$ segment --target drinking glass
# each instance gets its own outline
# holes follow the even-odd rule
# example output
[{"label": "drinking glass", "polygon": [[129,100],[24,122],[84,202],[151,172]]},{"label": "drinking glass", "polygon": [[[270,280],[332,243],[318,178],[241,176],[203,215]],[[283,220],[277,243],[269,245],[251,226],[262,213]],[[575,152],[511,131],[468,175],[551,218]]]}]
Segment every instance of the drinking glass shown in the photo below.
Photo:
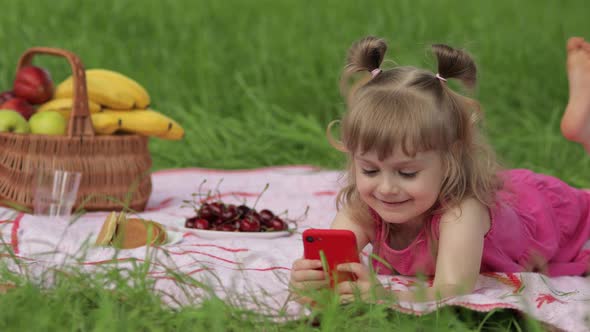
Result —
[{"label": "drinking glass", "polygon": [[70,216],[77,197],[79,187],[82,173],[62,170],[58,169],[45,169],[39,171],[36,176],[36,187],[34,193],[34,216],[41,216],[51,219],[67,220]]}]

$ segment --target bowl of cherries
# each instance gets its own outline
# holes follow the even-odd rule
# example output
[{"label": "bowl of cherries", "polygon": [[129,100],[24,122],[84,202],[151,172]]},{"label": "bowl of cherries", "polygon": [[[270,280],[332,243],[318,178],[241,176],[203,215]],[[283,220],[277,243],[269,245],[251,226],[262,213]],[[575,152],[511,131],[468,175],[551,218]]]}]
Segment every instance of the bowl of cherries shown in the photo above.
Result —
[{"label": "bowl of cherries", "polygon": [[207,198],[202,201],[198,205],[192,204],[196,214],[194,217],[187,219],[184,223],[185,230],[191,231],[202,237],[213,238],[230,237],[246,237],[273,238],[291,235],[296,227],[296,222],[273,212],[269,209],[256,210],[256,203],[251,207],[245,204],[232,204],[223,202],[219,197],[214,201],[208,194]]},{"label": "bowl of cherries", "polygon": [[197,215],[186,220],[184,224],[185,228],[208,232],[198,232],[199,235],[212,237],[229,236],[229,234],[219,234],[220,232],[229,233],[234,237],[241,233],[250,236],[256,234],[260,237],[265,237],[269,238],[290,235],[289,221],[283,219],[268,209],[264,209],[259,211],[244,204],[238,206],[234,204],[228,204],[219,201],[210,203],[204,202],[197,211]]}]

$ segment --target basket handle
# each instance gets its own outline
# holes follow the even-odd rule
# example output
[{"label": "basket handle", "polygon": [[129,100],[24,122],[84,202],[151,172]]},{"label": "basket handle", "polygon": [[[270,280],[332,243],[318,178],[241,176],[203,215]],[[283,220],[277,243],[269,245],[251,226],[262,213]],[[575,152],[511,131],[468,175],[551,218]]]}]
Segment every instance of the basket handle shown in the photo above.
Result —
[{"label": "basket handle", "polygon": [[95,134],[90,116],[87,91],[86,86],[86,80],[84,67],[78,56],[71,52],[66,50],[56,48],[44,47],[34,47],[25,51],[18,61],[17,71],[22,68],[31,64],[33,56],[37,54],[44,54],[62,57],[65,57],[69,63],[72,71],[74,88],[73,93],[73,105],[68,126],[68,137],[79,136],[94,136]]}]

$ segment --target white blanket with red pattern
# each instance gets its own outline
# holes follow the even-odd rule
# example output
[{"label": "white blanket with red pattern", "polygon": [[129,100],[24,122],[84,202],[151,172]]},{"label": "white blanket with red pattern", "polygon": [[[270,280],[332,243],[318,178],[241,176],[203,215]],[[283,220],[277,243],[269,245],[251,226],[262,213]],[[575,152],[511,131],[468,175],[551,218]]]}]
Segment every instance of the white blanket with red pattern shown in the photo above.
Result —
[{"label": "white blanket with red pattern", "polygon": [[[287,285],[292,261],[302,255],[301,232],[307,228],[328,228],[336,212],[335,197],[341,185],[340,172],[319,169],[309,166],[288,166],[249,170],[227,171],[192,168],[157,171],[153,173],[153,192],[146,211],[139,215],[157,221],[169,227],[174,243],[151,249],[144,247],[116,252],[113,248],[86,246],[98,232],[107,212],[89,213],[74,222],[52,222],[24,214],[12,214],[9,220],[0,222],[1,234],[5,244],[3,257],[11,250],[27,267],[26,272],[39,276],[51,268],[65,264],[74,265],[89,271],[107,266],[129,267],[150,257],[150,276],[156,280],[156,289],[161,292],[165,301],[173,306],[197,304],[205,297],[214,294],[233,304],[272,315],[281,312],[296,316],[306,311],[288,298]],[[568,331],[590,331],[590,279],[579,277],[550,278],[534,273],[507,274],[495,273],[481,276],[473,294],[451,298],[439,303],[401,303],[394,309],[418,315],[434,311],[438,306],[456,305],[479,311],[489,311],[495,308],[509,308],[524,312],[549,325]],[[298,223],[297,231],[289,236],[274,238],[203,238],[183,228],[185,218],[195,216],[195,210],[184,206],[183,201],[192,199],[192,193],[210,191],[220,194],[224,202],[253,204],[268,182],[269,186],[260,198],[256,206],[258,210],[266,208],[276,213],[286,211],[289,218],[306,217]],[[416,279],[397,276],[380,276],[380,280],[394,289],[402,290],[415,285]],[[181,282],[171,274],[177,272],[200,282],[201,287],[186,281]],[[5,208],[0,208],[0,218],[7,215]]]}]

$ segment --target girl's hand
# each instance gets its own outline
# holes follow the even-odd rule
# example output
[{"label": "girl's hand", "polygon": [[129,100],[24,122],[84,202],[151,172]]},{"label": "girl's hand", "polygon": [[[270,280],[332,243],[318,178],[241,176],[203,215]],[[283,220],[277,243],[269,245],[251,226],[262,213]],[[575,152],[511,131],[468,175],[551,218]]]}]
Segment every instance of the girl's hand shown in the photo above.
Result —
[{"label": "girl's hand", "polygon": [[376,300],[382,297],[386,294],[386,291],[378,280],[372,277],[372,274],[368,268],[362,264],[358,263],[346,263],[344,264],[340,264],[335,268],[339,271],[353,273],[357,279],[356,281],[347,281],[339,283],[335,288],[337,293],[339,293],[342,302],[351,302],[355,297],[357,293],[362,300]]},{"label": "girl's hand", "polygon": [[310,260],[301,258],[294,261],[291,271],[290,286],[291,291],[296,297],[296,301],[303,304],[312,303],[311,299],[302,295],[305,292],[321,288],[329,287],[329,280],[323,270],[321,260]]}]

